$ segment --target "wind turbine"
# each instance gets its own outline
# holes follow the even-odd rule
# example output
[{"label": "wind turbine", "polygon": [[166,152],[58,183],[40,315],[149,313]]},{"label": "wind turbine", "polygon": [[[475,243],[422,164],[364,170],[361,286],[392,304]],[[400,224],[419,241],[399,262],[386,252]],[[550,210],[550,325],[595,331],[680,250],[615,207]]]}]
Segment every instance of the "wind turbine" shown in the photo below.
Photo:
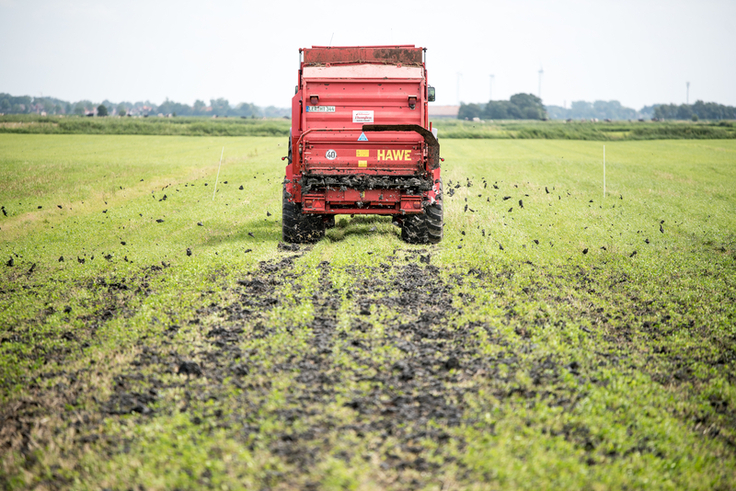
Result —
[{"label": "wind turbine", "polygon": [[542,77],[543,73],[544,73],[542,68],[540,65],[540,70],[538,71],[539,77],[539,79],[538,96],[541,101],[541,93]]},{"label": "wind turbine", "polygon": [[490,74],[490,80],[489,97],[490,95],[489,100],[492,101],[492,89],[493,83],[495,76],[494,74]]}]

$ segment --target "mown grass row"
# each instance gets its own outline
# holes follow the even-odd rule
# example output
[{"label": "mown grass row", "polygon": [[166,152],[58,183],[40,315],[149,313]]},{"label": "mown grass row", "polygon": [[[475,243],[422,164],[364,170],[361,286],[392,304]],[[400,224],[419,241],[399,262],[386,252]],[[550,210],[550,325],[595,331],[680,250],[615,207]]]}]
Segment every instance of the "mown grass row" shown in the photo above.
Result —
[{"label": "mown grass row", "polygon": [[433,124],[439,129],[440,138],[463,139],[546,139],[602,141],[627,141],[673,139],[736,139],[736,126],[730,122],[707,123],[671,122],[577,122],[549,121],[543,122],[526,121],[522,122],[511,121],[478,122],[451,120],[442,120]]},{"label": "mown grass row", "polygon": [[[440,138],[457,139],[548,139],[602,141],[650,140],[671,139],[736,139],[736,125],[732,122],[698,122],[630,122],[594,123],[551,121],[509,121],[479,122],[452,120],[440,120],[433,123],[440,130]],[[280,136],[287,137],[291,124],[290,120],[276,119],[204,118],[200,117],[148,118],[125,118],[111,117],[101,118],[18,115],[0,116],[0,133],[39,134],[113,134],[144,135],[215,136]]]}]

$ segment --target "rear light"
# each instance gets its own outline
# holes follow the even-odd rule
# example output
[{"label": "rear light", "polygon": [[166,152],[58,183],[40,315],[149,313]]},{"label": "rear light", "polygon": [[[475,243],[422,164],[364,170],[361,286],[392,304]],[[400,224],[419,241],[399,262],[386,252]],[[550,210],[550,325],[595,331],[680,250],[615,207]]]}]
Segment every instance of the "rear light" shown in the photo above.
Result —
[{"label": "rear light", "polygon": [[318,105],[319,103],[319,96],[317,95],[311,95],[310,98],[310,104],[313,105]]},{"label": "rear light", "polygon": [[317,211],[323,211],[325,208],[325,196],[303,196],[302,207],[304,211],[314,212]]},{"label": "rear light", "polygon": [[421,197],[417,196],[401,196],[400,209],[403,212],[415,213],[422,210],[422,202]]},{"label": "rear light", "polygon": [[408,98],[408,102],[410,109],[415,109],[415,108],[417,101],[417,96],[409,96]]}]

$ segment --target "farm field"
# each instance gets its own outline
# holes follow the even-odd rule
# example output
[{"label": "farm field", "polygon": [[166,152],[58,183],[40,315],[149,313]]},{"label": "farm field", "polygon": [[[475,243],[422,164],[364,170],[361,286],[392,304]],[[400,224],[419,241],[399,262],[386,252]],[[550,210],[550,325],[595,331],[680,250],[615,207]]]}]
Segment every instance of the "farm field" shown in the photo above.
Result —
[{"label": "farm field", "polygon": [[[606,142],[606,196],[603,192],[603,142],[556,140],[441,139],[445,194],[445,238],[438,246],[405,245],[388,218],[341,217],[320,243],[300,246],[281,245],[281,186],[285,137],[226,137],[0,134],[0,483],[6,489],[632,489],[733,489],[736,484],[736,146],[734,139]],[[224,145],[224,157],[215,193],[219,156]]]}]

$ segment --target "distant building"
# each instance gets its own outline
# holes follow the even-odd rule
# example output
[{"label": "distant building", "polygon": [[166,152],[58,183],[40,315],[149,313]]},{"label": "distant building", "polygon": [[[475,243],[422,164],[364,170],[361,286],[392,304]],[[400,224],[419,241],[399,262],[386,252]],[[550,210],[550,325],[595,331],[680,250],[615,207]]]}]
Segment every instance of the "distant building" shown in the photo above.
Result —
[{"label": "distant building", "polygon": [[450,105],[441,106],[439,105],[433,105],[429,104],[429,116],[432,118],[457,118],[459,112],[460,106]]}]

